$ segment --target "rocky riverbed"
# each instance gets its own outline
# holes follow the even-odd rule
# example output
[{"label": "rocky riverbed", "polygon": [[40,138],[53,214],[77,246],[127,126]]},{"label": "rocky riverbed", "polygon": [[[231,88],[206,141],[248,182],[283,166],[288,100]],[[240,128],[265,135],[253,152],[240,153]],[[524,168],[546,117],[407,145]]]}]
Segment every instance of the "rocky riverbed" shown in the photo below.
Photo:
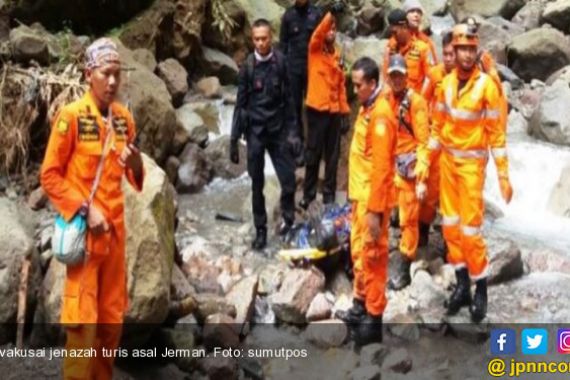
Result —
[{"label": "rocky riverbed", "polygon": [[[567,1],[503,0],[469,2],[460,0],[421,0],[437,46],[442,32],[467,15],[478,15],[482,45],[496,58],[511,108],[508,129],[510,167],[515,194],[508,208],[500,200],[493,164],[489,165],[485,193],[487,209],[485,228],[491,264],[488,317],[479,325],[471,325],[467,310],[450,319],[443,314],[443,302],[454,288],[454,271],[443,259],[441,236],[433,229],[428,248],[422,250],[412,268],[413,285],[399,292],[388,292],[389,303],[385,316],[385,343],[355,350],[345,326],[332,318],[336,310],[351,306],[351,283],[341,264],[335,269],[293,268],[275,257],[281,245],[272,233],[268,249],[257,253],[249,249],[252,232],[249,177],[245,174],[245,145],[240,146],[241,163],[235,166],[228,161],[228,135],[235,98],[237,70],[250,49],[250,24],[262,15],[277,29],[288,0],[191,0],[115,1],[103,24],[93,1],[80,0],[73,2],[0,2],[0,166],[0,350],[13,350],[20,269],[25,258],[31,261],[27,300],[26,347],[62,348],[63,334],[58,323],[65,267],[51,259],[50,242],[54,212],[39,187],[37,175],[49,131],[49,121],[60,105],[84,91],[80,83],[82,51],[93,38],[105,34],[117,39],[128,70],[123,78],[122,100],[129,104],[137,123],[147,171],[144,193],[138,196],[125,184],[126,203],[129,308],[122,346],[127,350],[153,347],[162,350],[204,350],[212,355],[217,347],[242,348],[248,357],[173,358],[117,361],[116,379],[287,379],[291,378],[338,379],[416,378],[421,379],[479,379],[487,376],[489,329],[506,324],[546,324],[550,330],[570,321],[570,155],[570,40],[568,26],[570,5]],[[381,57],[386,45],[386,16],[400,1],[350,0],[338,28],[348,66],[361,56]],[[3,378],[61,378],[61,359],[1,359]],[[266,196],[271,227],[277,224],[279,187],[270,165],[266,165]],[[342,157],[338,177],[339,203],[346,188],[346,156],[350,133],[342,141]],[[395,251],[400,231],[391,231],[391,253]],[[290,353],[307,357],[284,359],[282,349],[291,349]],[[319,0],[315,3],[327,7],[333,0]],[[219,18],[225,19],[226,29],[220,27]],[[296,173],[300,184],[304,172]]]}]

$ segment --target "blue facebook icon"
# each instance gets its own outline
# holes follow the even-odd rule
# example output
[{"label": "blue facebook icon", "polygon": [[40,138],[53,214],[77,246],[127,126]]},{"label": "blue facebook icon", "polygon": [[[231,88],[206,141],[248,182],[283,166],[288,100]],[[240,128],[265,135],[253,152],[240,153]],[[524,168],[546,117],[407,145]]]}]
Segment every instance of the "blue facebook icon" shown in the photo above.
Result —
[{"label": "blue facebook icon", "polygon": [[510,329],[493,329],[491,332],[490,345],[491,355],[511,355],[516,353],[516,334],[514,330]]}]

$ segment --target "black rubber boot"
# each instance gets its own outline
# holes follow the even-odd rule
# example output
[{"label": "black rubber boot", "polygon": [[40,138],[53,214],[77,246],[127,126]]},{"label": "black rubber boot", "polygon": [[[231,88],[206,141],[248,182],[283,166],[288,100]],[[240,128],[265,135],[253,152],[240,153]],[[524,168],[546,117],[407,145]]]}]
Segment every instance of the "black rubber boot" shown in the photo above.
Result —
[{"label": "black rubber boot", "polygon": [[428,245],[429,241],[430,224],[420,223],[419,224],[419,239],[418,246],[421,247],[425,247]]},{"label": "black rubber boot", "polygon": [[264,248],[267,244],[267,230],[265,227],[261,227],[256,229],[256,236],[253,242],[252,243],[252,248],[255,250],[260,250]]},{"label": "black rubber boot", "polygon": [[368,313],[363,319],[358,327],[354,336],[355,343],[359,346],[365,346],[372,343],[382,343],[383,337],[383,332],[382,315],[378,316],[373,316]]},{"label": "black rubber boot", "polygon": [[403,254],[399,253],[400,257],[399,258],[398,268],[396,272],[391,275],[388,284],[389,289],[394,290],[400,290],[410,285],[411,281],[410,271],[411,261]]},{"label": "black rubber boot", "polygon": [[466,268],[462,268],[456,271],[457,285],[446,305],[447,309],[447,315],[454,315],[458,313],[461,307],[470,305],[471,303],[470,280],[468,272]]},{"label": "black rubber boot", "polygon": [[478,323],[482,321],[486,317],[487,309],[487,279],[486,278],[476,281],[476,288],[473,300],[470,309],[472,320],[473,322]]},{"label": "black rubber boot", "polygon": [[366,315],[366,312],[364,300],[356,299],[358,298],[353,298],[353,306],[346,311],[340,310],[335,313],[336,318],[341,320],[350,325],[353,324],[359,324]]}]

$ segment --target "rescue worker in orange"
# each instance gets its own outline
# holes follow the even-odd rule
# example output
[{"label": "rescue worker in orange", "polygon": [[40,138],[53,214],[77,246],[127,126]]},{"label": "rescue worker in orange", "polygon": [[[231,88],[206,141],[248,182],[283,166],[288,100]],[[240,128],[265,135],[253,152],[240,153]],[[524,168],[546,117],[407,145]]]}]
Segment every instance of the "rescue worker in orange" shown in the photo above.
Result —
[{"label": "rescue worker in orange", "polygon": [[388,21],[390,25],[392,36],[389,41],[383,59],[383,76],[387,78],[387,70],[391,54],[399,54],[405,57],[408,74],[408,87],[412,89],[417,93],[421,93],[423,83],[431,66],[429,57],[430,49],[426,43],[418,39],[413,38],[411,30],[408,24],[406,13],[400,9],[394,9],[388,16]]},{"label": "rescue worker in orange", "polygon": [[351,147],[349,167],[349,196],[353,203],[353,214],[351,236],[351,248],[354,252],[356,270],[355,275],[355,297],[360,298],[364,304],[365,314],[361,307],[353,307],[347,314],[346,320],[353,323],[353,336],[358,345],[363,346],[370,343],[382,341],[382,318],[387,302],[385,289],[386,285],[388,264],[388,236],[389,214],[393,200],[391,200],[394,174],[394,157],[396,145],[396,119],[386,100],[380,95],[379,68],[371,58],[363,57],[356,61],[352,69],[352,80],[356,94],[361,105],[355,124],[355,130]]},{"label": "rescue worker in orange", "polygon": [[[350,126],[347,117],[350,111],[347,101],[344,72],[339,51],[335,48],[336,30],[336,20],[332,13],[328,12],[313,33],[309,44],[308,61],[308,87],[306,103],[307,108],[308,134],[306,144],[306,162],[303,197],[299,204],[305,210],[316,197],[318,177],[321,157],[325,160],[325,175],[322,192],[324,204],[330,204],[335,202],[337,169],[340,151],[340,136],[347,133]],[[339,2],[333,6],[332,10],[338,15],[344,8],[343,3]]]},{"label": "rescue worker in orange", "polygon": [[[67,335],[66,350],[95,348],[98,356],[90,358],[63,358],[63,375],[65,379],[112,379],[113,356],[103,357],[101,349],[111,350],[117,348],[121,337],[123,319],[128,303],[126,288],[124,202],[121,184],[123,175],[136,190],[142,191],[144,172],[141,154],[133,143],[136,135],[134,120],[127,108],[115,101],[121,78],[121,63],[115,42],[102,37],[87,48],[85,76],[90,88],[82,98],[63,107],[54,120],[41,171],[41,184],[55,208],[67,221],[80,211],[86,211],[88,228],[86,247],[86,258],[83,264],[67,267],[60,321],[65,325]],[[99,161],[104,154],[103,167],[99,185],[91,205],[87,203]]]},{"label": "rescue worker in orange", "polygon": [[371,126],[367,121],[373,111],[377,99],[381,97],[382,86],[379,82],[379,74],[377,65],[369,57],[358,59],[353,66],[353,74],[356,78],[355,89],[362,104],[358,119],[355,123],[349,154],[348,187],[348,197],[352,204],[351,227],[351,239],[350,243],[354,277],[353,284],[353,306],[347,311],[338,311],[336,316],[351,325],[358,324],[366,315],[365,301],[366,297],[362,257],[366,248],[365,239],[368,227],[366,219],[367,203],[369,196],[372,165],[371,132]]},{"label": "rescue worker in orange", "polygon": [[421,40],[429,46],[430,54],[430,64],[433,65],[438,64],[438,60],[435,45],[430,37],[425,33],[421,30],[421,26],[424,10],[419,0],[406,0],[403,5],[403,9],[407,15],[407,19],[413,38]]},{"label": "rescue worker in orange", "polygon": [[[477,57],[477,63],[480,69],[494,80],[500,92],[501,98],[500,108],[501,112],[500,119],[500,123],[506,131],[508,119],[508,100],[503,88],[501,79],[498,71],[496,62],[488,50],[479,49]],[[479,25],[474,17],[467,17],[462,23],[469,25],[478,30]]]},{"label": "rescue worker in orange", "polygon": [[450,31],[443,34],[442,39],[442,63],[439,64],[430,68],[422,89],[422,95],[426,100],[431,111],[436,101],[438,93],[441,91],[441,83],[444,77],[450,73],[455,67],[456,58],[455,55],[455,51],[452,44],[452,38],[453,36],[451,31]]},{"label": "rescue worker in orange", "polygon": [[[428,245],[430,226],[433,222],[436,216],[439,199],[440,178],[439,169],[439,153],[434,153],[435,155],[433,162],[429,169],[429,175],[427,179],[427,193],[424,200],[421,202],[419,218],[420,222],[419,227],[420,234],[419,243],[420,247]],[[455,66],[455,52],[452,43],[452,34],[450,30],[442,36],[442,57],[443,62],[431,68],[428,73],[422,91],[422,96],[427,100],[430,116],[437,98],[437,94],[441,91],[441,83],[444,77],[452,71]]]},{"label": "rescue worker in orange", "polygon": [[[421,95],[407,86],[407,70],[404,56],[397,54],[391,56],[388,68],[388,87],[383,95],[387,100],[398,121],[397,138],[395,184],[397,191],[401,237],[399,247],[400,254],[396,271],[391,273],[389,284],[390,288],[396,290],[402,289],[410,284],[410,264],[416,257],[419,238],[419,222],[420,202],[416,194],[415,162],[419,159],[425,161],[427,152],[427,143],[429,136],[429,124],[427,103]],[[423,192],[428,191],[424,187]]]},{"label": "rescue worker in orange", "polygon": [[[488,261],[485,242],[482,235],[482,228],[484,213],[483,192],[486,166],[490,149],[497,169],[501,193],[504,200],[509,204],[513,193],[509,178],[505,131],[500,122],[500,93],[496,84],[490,76],[482,72],[477,65],[479,39],[475,28],[465,23],[454,26],[452,43],[456,54],[456,68],[443,79],[434,109],[432,134],[428,143],[430,151],[440,150],[441,189],[440,208],[442,215],[443,232],[448,248],[448,261],[456,267],[457,285],[447,304],[447,314],[454,315],[464,306],[470,306],[472,321],[479,322],[485,318],[487,309],[487,289]],[[434,157],[430,154],[427,162],[418,162],[416,169],[419,183],[425,182],[429,174],[429,164]],[[471,279],[476,283],[475,293],[472,300],[470,287]]]}]

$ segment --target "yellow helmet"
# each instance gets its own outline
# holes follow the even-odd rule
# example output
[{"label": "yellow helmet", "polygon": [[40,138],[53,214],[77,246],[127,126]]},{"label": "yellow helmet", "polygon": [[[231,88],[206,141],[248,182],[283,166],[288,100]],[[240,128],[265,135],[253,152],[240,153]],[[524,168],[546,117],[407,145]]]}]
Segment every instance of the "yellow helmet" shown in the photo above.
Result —
[{"label": "yellow helmet", "polygon": [[479,38],[477,33],[477,29],[476,25],[470,24],[457,24],[453,29],[452,33],[453,37],[452,40],[452,44],[454,47],[459,46],[472,46],[479,47]]}]

